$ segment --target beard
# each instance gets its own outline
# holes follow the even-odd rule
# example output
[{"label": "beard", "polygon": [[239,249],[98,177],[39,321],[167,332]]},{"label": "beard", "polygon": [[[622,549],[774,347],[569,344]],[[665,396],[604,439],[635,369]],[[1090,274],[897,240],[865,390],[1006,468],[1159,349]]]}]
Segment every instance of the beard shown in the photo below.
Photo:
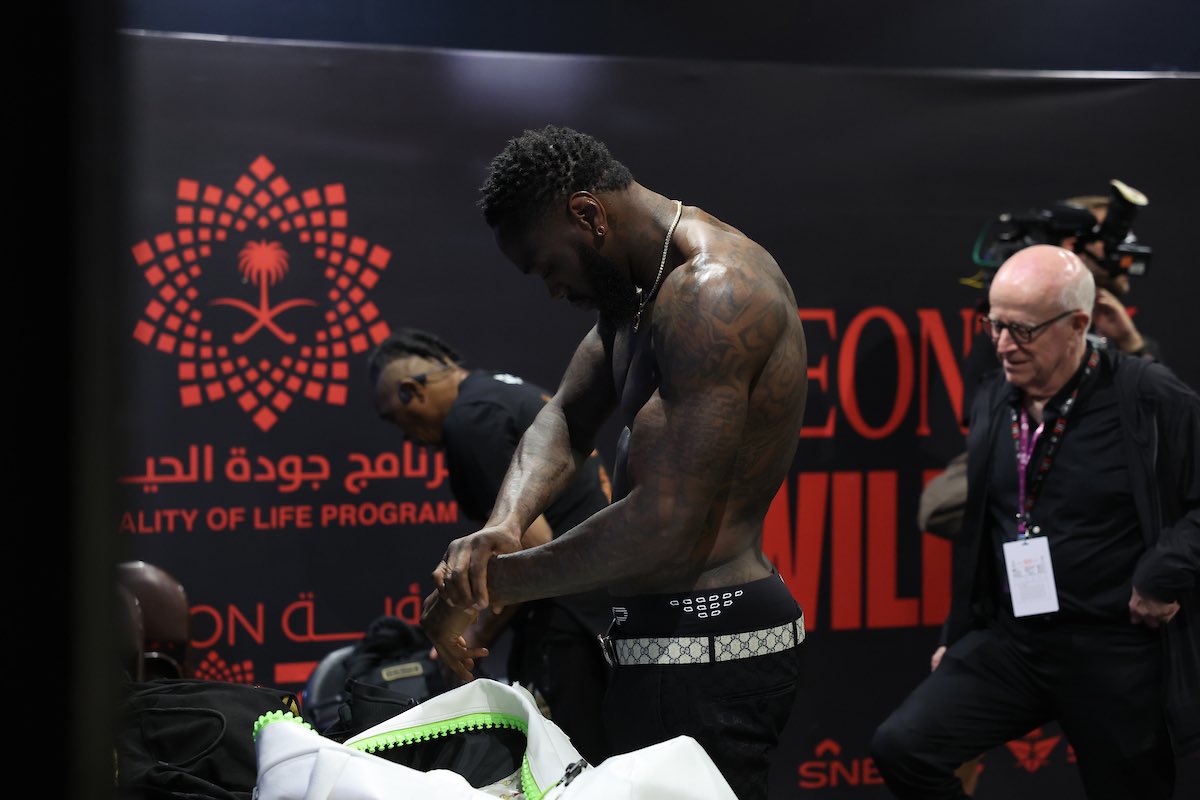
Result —
[{"label": "beard", "polygon": [[632,320],[638,309],[639,303],[639,295],[633,283],[623,273],[614,262],[604,256],[596,249],[580,244],[577,249],[584,272],[593,292],[592,301],[602,316],[615,322],[622,323]]}]

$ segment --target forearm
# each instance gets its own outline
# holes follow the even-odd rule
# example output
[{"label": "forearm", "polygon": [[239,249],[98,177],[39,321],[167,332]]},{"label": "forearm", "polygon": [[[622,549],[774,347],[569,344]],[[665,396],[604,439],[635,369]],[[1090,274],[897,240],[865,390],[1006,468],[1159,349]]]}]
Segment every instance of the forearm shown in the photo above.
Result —
[{"label": "forearm", "polygon": [[695,551],[703,521],[672,514],[667,502],[635,489],[629,496],[608,506],[547,544],[493,558],[488,567],[488,595],[493,605],[505,606],[509,604],[594,590],[653,575],[658,583],[667,583],[680,576],[701,570],[703,560]]},{"label": "forearm", "polygon": [[572,481],[578,468],[590,450],[578,452],[572,445],[568,424],[562,409],[551,402],[545,406],[522,436],[500,489],[487,526],[501,526],[524,532],[550,504]]},{"label": "forearm", "polygon": [[1134,587],[1143,594],[1159,600],[1172,601],[1193,592],[1200,581],[1200,509],[1193,508],[1172,526],[1160,533],[1157,544],[1147,552],[1140,562],[1134,574]]},{"label": "forearm", "polygon": [[[1168,387],[1159,390],[1165,399],[1161,403],[1156,462],[1153,466],[1157,495],[1151,494],[1141,505],[1158,508],[1165,526],[1155,538],[1155,542],[1142,557],[1134,574],[1134,586],[1139,592],[1159,600],[1176,600],[1195,592],[1200,583],[1200,400],[1172,374],[1157,372],[1158,379]],[[1153,364],[1147,371],[1162,369]]]}]

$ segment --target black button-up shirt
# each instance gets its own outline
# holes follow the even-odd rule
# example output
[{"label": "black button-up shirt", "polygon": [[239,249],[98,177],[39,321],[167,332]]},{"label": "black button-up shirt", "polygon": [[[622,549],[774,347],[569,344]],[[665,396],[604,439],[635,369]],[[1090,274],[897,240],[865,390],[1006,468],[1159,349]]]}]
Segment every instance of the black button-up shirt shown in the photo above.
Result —
[{"label": "black button-up shirt", "polygon": [[[1066,419],[1066,428],[1030,512],[1030,526],[1040,526],[1040,534],[1048,536],[1060,610],[1054,617],[1064,622],[1130,624],[1127,604],[1131,593],[1133,571],[1144,548],[1123,447],[1119,411],[1112,377],[1103,358],[1088,379],[1083,382],[1088,351],[1076,375],[1044,408],[1044,427],[1027,467],[1026,487],[1029,491],[1046,452],[1052,430],[1066,400],[1078,384],[1080,392]],[[1002,544],[1017,538],[1018,485],[1016,449],[1008,411],[1004,410],[992,444],[988,499],[990,538],[1000,579],[998,585],[1007,589]],[[1007,595],[999,600],[1001,617],[1011,617],[1011,602]],[[1019,415],[1021,408],[1021,392],[1014,388],[1010,401]]]}]

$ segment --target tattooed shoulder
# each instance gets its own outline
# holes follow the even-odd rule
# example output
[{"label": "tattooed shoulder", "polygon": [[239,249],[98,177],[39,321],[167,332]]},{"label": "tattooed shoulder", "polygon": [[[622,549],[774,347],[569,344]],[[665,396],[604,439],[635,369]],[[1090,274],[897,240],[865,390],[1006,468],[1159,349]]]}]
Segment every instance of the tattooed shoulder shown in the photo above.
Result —
[{"label": "tattooed shoulder", "polygon": [[682,378],[681,371],[697,377],[706,376],[738,381],[749,381],[769,355],[787,324],[787,315],[794,312],[770,275],[753,265],[727,264],[712,258],[698,259],[673,273],[660,295],[654,314],[655,349],[665,377]]}]

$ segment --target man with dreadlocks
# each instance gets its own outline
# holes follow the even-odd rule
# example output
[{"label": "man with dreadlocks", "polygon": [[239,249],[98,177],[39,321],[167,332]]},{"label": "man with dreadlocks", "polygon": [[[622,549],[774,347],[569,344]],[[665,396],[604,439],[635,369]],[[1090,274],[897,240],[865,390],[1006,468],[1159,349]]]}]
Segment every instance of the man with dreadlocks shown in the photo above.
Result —
[{"label": "man with dreadlocks", "polygon": [[[457,351],[431,332],[401,328],[382,341],[369,356],[369,373],[379,416],[402,430],[415,443],[443,448],[452,493],[463,516],[480,523],[486,522],[521,435],[550,398],[544,390],[511,374],[466,368]],[[473,648],[488,648],[506,629],[512,633],[506,675],[526,687],[543,702],[551,719],[570,736],[577,750],[594,765],[607,757],[600,706],[607,680],[605,663],[595,641],[611,617],[604,592],[594,591],[507,606],[500,614],[482,613],[464,636]],[[570,484],[523,532],[520,543],[525,547],[546,542],[608,505],[611,488],[600,454],[591,452]]]},{"label": "man with dreadlocks", "polygon": [[[422,622],[445,659],[467,670],[478,653],[457,635],[481,609],[601,588],[609,591],[613,620],[604,646],[613,666],[603,714],[613,752],[628,752],[685,734],[699,741],[740,798],[765,798],[769,759],[793,706],[804,622],[798,605],[761,548],[763,520],[794,460],[806,397],[806,347],[793,292],[773,257],[743,233],[703,211],[642,187],[596,138],[554,125],[517,136],[494,160],[482,191],[481,208],[503,254],[523,273],[543,279],[552,295],[598,313],[596,324],[579,345],[552,400],[541,410],[516,451],[485,528],[453,542],[433,574],[438,590],[427,599]],[[625,427],[616,448],[613,503],[547,544],[522,548],[521,534],[577,474],[601,426],[614,411]]]}]

